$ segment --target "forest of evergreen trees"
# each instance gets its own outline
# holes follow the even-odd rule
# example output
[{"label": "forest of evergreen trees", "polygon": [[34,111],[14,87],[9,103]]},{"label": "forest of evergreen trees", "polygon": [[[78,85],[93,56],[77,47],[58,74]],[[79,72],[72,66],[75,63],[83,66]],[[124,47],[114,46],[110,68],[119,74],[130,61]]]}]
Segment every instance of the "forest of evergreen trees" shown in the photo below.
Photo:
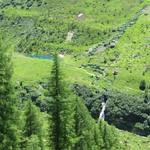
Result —
[{"label": "forest of evergreen trees", "polygon": [[0,150],[118,150],[123,149],[123,146],[121,149],[115,128],[110,126],[106,123],[102,121],[98,123],[92,118],[87,109],[80,98],[77,97],[68,87],[67,83],[65,83],[63,79],[64,77],[60,66],[59,59],[57,53],[54,56],[53,66],[51,72],[48,83],[49,83],[48,92],[47,94],[49,98],[47,102],[48,109],[47,112],[41,112],[39,108],[30,100],[24,101],[23,102],[18,99],[17,89],[14,88],[15,86],[12,80],[13,69],[12,68],[11,53],[5,45],[4,47],[1,41],[0,46]]}]

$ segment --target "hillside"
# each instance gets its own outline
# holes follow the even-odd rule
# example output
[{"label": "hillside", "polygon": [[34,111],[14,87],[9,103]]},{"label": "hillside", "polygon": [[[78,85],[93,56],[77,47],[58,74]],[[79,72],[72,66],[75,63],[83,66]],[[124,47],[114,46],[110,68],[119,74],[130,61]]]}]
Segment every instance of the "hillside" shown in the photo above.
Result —
[{"label": "hillside", "polygon": [[[85,133],[92,142],[94,136],[100,137],[95,133],[91,134],[96,131],[100,133],[98,125],[94,122],[98,119],[105,95],[107,98],[107,104],[105,112],[105,119],[108,124],[108,130],[113,134],[118,136],[120,149],[143,150],[149,150],[150,148],[150,95],[150,14],[150,0],[84,0],[64,0],[66,1],[57,0],[0,0],[0,31],[2,36],[3,44],[6,44],[9,51],[13,50],[13,54],[12,58],[14,71],[13,76],[13,83],[21,96],[19,100],[23,101],[29,99],[39,107],[43,115],[47,115],[48,99],[47,92],[48,83],[50,72],[53,69],[54,59],[53,55],[57,50],[63,74],[63,80],[76,95],[82,99],[90,112],[83,122],[91,127],[89,134],[87,134],[88,127],[83,124],[86,129]],[[85,115],[87,111],[81,102],[83,109],[82,115]],[[47,128],[47,120],[44,120],[44,124]],[[119,128],[117,129],[111,126]]]},{"label": "hillside", "polygon": [[[14,65],[15,69],[14,76],[15,81],[23,81],[25,85],[32,85],[33,91],[33,93],[35,89],[38,93],[36,86],[38,85],[34,85],[37,81],[41,81],[43,79],[47,79],[49,75],[49,71],[51,68],[52,61],[46,60],[40,60],[36,58],[31,58],[23,56],[19,54],[14,56]],[[118,132],[121,140],[120,141],[121,145],[123,146],[125,145],[128,149],[135,150],[149,150],[149,146],[150,140],[148,136],[148,138],[144,137],[129,133],[124,131],[119,130],[115,132]],[[87,84],[87,81],[86,82],[86,83],[82,80],[89,80],[91,78],[87,78],[89,77],[89,73],[84,70],[80,69],[77,68],[78,71],[75,75],[74,73],[70,75],[70,70],[74,70],[76,68],[70,68],[68,67],[67,72],[66,70],[65,76],[70,78],[67,78],[67,81],[72,81],[72,83],[77,82],[77,79],[79,83],[81,80],[83,85],[84,83]],[[24,66],[24,69],[22,69],[22,66]],[[66,67],[65,63],[64,66]],[[78,76],[79,74],[80,78]],[[34,96],[34,93],[33,94]]]},{"label": "hillside", "polygon": [[[9,31],[7,37],[9,40],[13,40],[18,51],[28,53],[37,53],[50,52],[56,49],[67,52],[66,53],[79,51],[77,52],[88,50],[91,45],[103,42],[108,39],[114,36],[117,29],[130,19],[130,18],[144,6],[146,2],[143,2],[138,0],[134,0],[130,2],[118,0],[108,1],[101,0],[103,1],[96,0],[92,1],[87,0],[83,3],[81,0],[53,1],[25,1],[13,0],[12,2],[8,0],[9,1],[1,1],[1,29]],[[67,36],[69,33],[73,33],[73,35],[69,41],[67,40]]]},{"label": "hillside", "polygon": [[[149,43],[148,31],[149,29],[148,22],[149,15],[143,15],[149,13],[149,7],[145,8],[141,13],[137,21],[131,22],[131,25],[127,29],[122,26],[135,17],[137,13],[141,11],[148,2],[149,1],[143,1],[135,0],[129,3],[117,0],[109,1],[102,1],[100,2],[95,0],[91,2],[87,0],[83,6],[83,1],[68,1],[62,2],[48,1],[31,1],[30,3],[26,1],[21,2],[16,0],[12,2],[8,0],[9,1],[1,1],[1,20],[0,29],[5,32],[5,38],[7,42],[13,43],[12,45],[17,51],[34,55],[38,53],[45,54],[51,52],[56,49],[66,53],[72,52],[75,55],[66,55],[65,61],[73,67],[82,67],[84,72],[89,72],[89,75],[93,75],[90,80],[84,80],[88,86],[100,88],[110,86],[116,90],[120,90],[123,86],[125,91],[135,93],[139,93],[139,84],[141,80],[147,80],[149,83],[149,60],[148,55]],[[112,45],[118,42],[115,48],[111,49],[107,48],[107,52],[102,52],[101,54],[102,49],[99,49],[100,52],[96,52],[96,55],[88,57],[84,52],[89,50],[93,45],[106,42],[116,37],[116,34],[119,34],[120,38],[111,43]],[[67,41],[67,36],[71,31],[73,34],[71,41]],[[113,72],[117,72],[117,78],[114,82]],[[78,14],[82,14],[84,18],[78,18]],[[141,70],[133,69],[140,65]],[[139,49],[145,49],[145,53],[143,57],[143,51]],[[77,51],[81,51],[83,52],[78,55]],[[102,81],[96,82],[95,78]],[[88,82],[91,81],[91,84]],[[121,34],[125,32],[125,34]],[[72,56],[76,57],[72,58]]]}]

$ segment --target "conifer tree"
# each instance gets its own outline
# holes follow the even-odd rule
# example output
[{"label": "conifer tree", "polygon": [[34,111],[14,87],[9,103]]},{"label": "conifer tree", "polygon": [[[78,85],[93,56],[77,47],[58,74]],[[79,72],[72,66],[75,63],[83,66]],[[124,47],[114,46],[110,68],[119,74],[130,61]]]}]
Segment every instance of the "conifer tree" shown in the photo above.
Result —
[{"label": "conifer tree", "polygon": [[67,89],[65,84],[62,79],[62,72],[61,74],[59,59],[57,53],[54,56],[54,61],[51,73],[51,76],[49,86],[49,100],[48,104],[49,108],[49,114],[51,117],[52,122],[52,126],[49,128],[52,128],[52,134],[50,131],[50,138],[52,141],[54,150],[69,150],[73,147],[74,143],[75,134],[74,121],[74,99],[72,96],[71,92]]},{"label": "conifer tree", "polygon": [[118,138],[117,131],[112,127],[108,125],[104,121],[100,121],[99,125],[98,123],[97,125],[94,119],[93,119],[87,109],[83,103],[80,99],[77,99],[76,104],[76,113],[75,117],[76,123],[75,130],[76,128],[77,141],[75,146],[75,150],[114,150],[118,150],[122,149],[122,148],[118,142]]},{"label": "conifer tree", "polygon": [[18,136],[17,121],[17,101],[15,97],[14,90],[13,88],[11,78],[12,80],[12,68],[11,57],[9,52],[6,47],[5,48],[2,44],[2,42],[0,42],[0,150],[18,150]]},{"label": "conifer tree", "polygon": [[115,127],[110,126],[105,122],[104,121],[100,121],[99,125],[99,129],[102,136],[103,144],[101,148],[101,149],[108,150],[118,150],[123,149],[119,146],[121,145],[117,142],[119,141],[118,138],[117,131],[113,128]]},{"label": "conifer tree", "polygon": [[102,144],[102,137],[99,129],[95,121],[91,116],[87,109],[83,103],[80,99],[77,99],[76,102],[76,113],[75,117],[76,123],[76,128],[77,141],[75,146],[75,150],[81,150],[79,149],[86,150],[99,150]]},{"label": "conifer tree", "polygon": [[119,140],[117,140],[115,132],[111,127],[107,126],[105,122],[101,122],[99,126],[96,122],[91,116],[87,109],[81,100],[77,98],[75,98],[67,88],[62,79],[62,75],[60,70],[59,61],[57,54],[54,57],[54,63],[52,69],[51,75],[51,79],[49,85],[49,95],[50,97],[48,103],[49,108],[48,112],[52,122],[52,126],[49,127],[52,128],[52,134],[50,131],[50,144],[52,139],[53,148],[51,149],[58,150],[102,150],[100,149],[107,150],[105,149],[110,150],[117,148],[116,149],[118,148],[113,145]]},{"label": "conifer tree", "polygon": [[29,100],[26,107],[25,116],[25,124],[24,129],[25,145],[25,149],[28,150],[32,149],[39,150],[37,149],[41,150],[44,150],[43,133],[43,127],[42,123],[43,125],[42,119],[41,117],[39,108],[38,108],[33,104],[31,100]]}]

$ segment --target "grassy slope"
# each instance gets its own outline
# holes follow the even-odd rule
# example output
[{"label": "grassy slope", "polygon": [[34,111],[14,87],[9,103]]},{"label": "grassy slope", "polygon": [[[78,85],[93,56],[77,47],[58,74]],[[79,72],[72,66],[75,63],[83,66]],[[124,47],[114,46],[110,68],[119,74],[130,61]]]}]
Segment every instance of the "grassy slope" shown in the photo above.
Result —
[{"label": "grassy slope", "polygon": [[[5,18],[0,25],[0,26],[4,31],[8,26],[7,30],[9,30],[9,34],[6,34],[9,39],[12,38],[15,43],[19,43],[20,45],[18,49],[21,51],[43,52],[43,50],[47,51],[56,49],[76,52],[77,51],[84,51],[88,49],[91,45],[102,42],[111,37],[115,34],[112,30],[120,26],[128,20],[145,4],[137,0],[128,1],[126,0],[116,0],[110,1],[100,0],[84,0],[86,1],[78,0],[68,0],[64,1],[58,0],[57,1],[51,0],[46,0],[47,4],[42,7],[33,7],[29,9],[22,9],[18,6],[19,7],[14,7],[10,6],[3,9],[4,14]],[[69,31],[74,31],[75,33],[74,37],[71,43],[66,43],[66,36]],[[82,13],[85,15],[85,19],[78,21],[76,16],[80,13]],[[12,22],[14,23],[12,26]]]},{"label": "grassy slope", "polygon": [[[150,22],[149,17],[150,19],[150,7],[148,7],[146,11],[147,11],[148,15],[142,15],[134,26],[128,29],[121,39],[119,41],[116,47],[116,48],[105,51],[107,52],[102,53],[98,53],[94,58],[92,62],[92,63],[96,63],[106,66],[102,62],[106,57],[107,61],[106,67],[107,66],[111,66],[108,69],[109,76],[108,76],[106,81],[108,81],[108,79],[112,80],[111,85],[115,88],[119,89],[123,89],[128,92],[133,91],[138,91],[140,81],[144,79],[146,80],[149,85],[150,83],[150,68],[149,70],[150,61],[149,44],[150,40],[149,38]],[[114,82],[112,74],[113,70],[118,70],[119,73],[117,78]],[[112,58],[116,58],[115,57],[116,52],[118,56],[120,57],[113,62],[109,60]],[[142,74],[145,72],[145,75]]]},{"label": "grassy slope", "polygon": [[[5,32],[7,43],[8,39],[15,46],[20,43],[19,51],[32,50],[33,52],[38,51],[42,51],[46,49],[51,50],[58,48],[77,51],[83,50],[84,51],[92,45],[103,41],[109,38],[115,34],[110,30],[115,29],[131,18],[138,10],[142,8],[144,4],[149,2],[149,0],[144,1],[144,3],[139,3],[139,0],[125,1],[127,0],[114,0],[108,2],[104,0],[95,0],[91,2],[90,0],[83,1],[79,0],[73,0],[59,1],[50,0],[46,6],[40,7],[33,7],[29,9],[22,9],[19,7],[14,7],[10,6],[3,9],[5,16],[7,19],[0,24],[1,31],[6,30],[10,32]],[[76,81],[89,86],[98,88],[107,86],[115,89],[119,89],[123,88],[128,91],[139,92],[138,89],[139,82],[144,78],[149,81],[149,71],[143,78],[142,74],[145,60],[149,57],[141,57],[140,63],[138,58],[135,60],[128,58],[133,53],[139,53],[140,49],[137,47],[141,47],[140,42],[144,43],[141,48],[145,47],[145,38],[148,38],[148,32],[144,25],[145,34],[142,33],[143,27],[139,26],[144,21],[147,25],[150,21],[147,21],[148,16],[145,16],[140,19],[136,25],[131,28],[129,28],[125,35],[121,38],[116,48],[103,53],[96,54],[91,62],[100,65],[105,66],[108,76],[103,76],[94,72],[90,69],[77,69],[83,64],[87,64],[89,58],[85,55],[79,54],[77,61],[71,56],[65,56],[65,71],[68,76],[68,79],[72,82]],[[17,66],[17,74],[24,80],[35,80],[40,78],[40,69],[38,75],[33,75],[27,72],[27,73]],[[71,43],[65,43],[67,32],[74,29],[76,33]],[[113,57],[116,50],[120,55],[120,59],[115,64],[108,60]],[[113,80],[112,71],[115,69],[119,70],[119,75],[115,81]],[[76,18],[79,13],[85,13],[85,19],[78,22]],[[103,64],[104,57],[108,58],[107,64]],[[25,65],[29,64],[29,60],[27,61],[21,59]],[[100,80],[96,81],[94,75],[100,76]],[[140,64],[141,70],[134,69]],[[18,17],[21,17],[21,21],[17,24]],[[17,64],[17,61],[21,62],[18,57],[15,63]],[[41,76],[44,77],[44,73],[42,70]],[[126,37],[130,35],[131,41]],[[106,36],[102,33],[107,31]],[[132,44],[132,41],[137,42],[136,44]],[[133,49],[129,50],[127,54],[126,49]],[[144,55],[141,50],[140,55]],[[12,26],[12,22],[16,23]],[[129,67],[131,63],[133,67]],[[126,71],[127,65],[129,69]],[[33,68],[34,72],[38,72]],[[38,63],[43,62],[44,61],[36,62]],[[22,73],[18,71],[22,71],[25,73]],[[49,30],[50,36],[48,33]],[[128,72],[132,71],[132,73]],[[113,67],[118,66],[120,67]]]},{"label": "grassy slope", "polygon": [[14,74],[13,78],[14,78],[15,82],[16,80],[21,81],[23,81],[29,83],[33,83],[46,78],[49,76],[50,73],[51,63],[52,65],[51,61],[35,59],[34,58],[26,57],[20,54],[15,54],[13,57]]},{"label": "grassy slope", "polygon": [[[99,74],[94,72],[90,69],[78,68],[83,64],[87,64],[89,59],[84,55],[79,55],[76,60],[73,56],[66,55],[63,61],[64,70],[66,74],[68,81],[73,82],[78,82],[82,84],[85,84],[89,86],[98,88],[112,85],[111,86],[112,88],[117,90],[121,89],[124,91],[131,92],[136,93],[134,92],[139,92],[139,84],[141,80],[145,79],[150,84],[150,77],[149,79],[150,72],[148,68],[144,76],[143,73],[150,63],[149,50],[149,35],[150,25],[149,27],[150,19],[149,21],[150,14],[148,15],[142,15],[134,26],[128,29],[121,39],[119,41],[115,49],[110,49],[105,52],[101,53],[97,53],[92,59],[91,63],[97,64],[106,68],[106,72],[108,73],[108,76],[102,76]],[[27,58],[23,57],[17,56],[15,61],[16,71],[15,71],[17,78],[21,78],[25,81],[32,80],[36,80],[44,77],[48,75],[49,69],[48,61],[37,60],[33,61],[35,59]],[[119,54],[119,59],[114,62],[111,62],[110,59],[113,58],[116,52]],[[113,73],[112,75],[113,70],[118,70],[119,73],[115,81],[113,78]],[[100,80],[95,82],[95,78],[91,78],[95,75],[100,76]],[[103,64],[104,56],[107,60],[107,64]],[[23,66],[27,68],[22,69],[20,65],[25,65]],[[34,73],[27,71],[31,68]],[[45,67],[39,67],[44,65],[45,63],[46,65]]]},{"label": "grassy slope", "polygon": [[[46,60],[42,60],[34,58],[27,57],[23,55],[15,53],[13,57],[14,72],[14,76],[13,77],[15,81],[19,80],[27,83],[34,83],[40,80],[46,79],[49,77],[52,63],[52,61]],[[92,75],[85,70],[79,68],[74,65],[67,63],[66,62],[62,60],[62,67],[64,71],[65,77],[66,75],[67,81],[74,83],[72,82],[77,82],[77,81],[82,83],[83,84],[87,84],[88,86],[89,75]]]},{"label": "grassy slope", "polygon": [[124,144],[127,150],[149,150],[150,148],[150,137],[143,137],[136,135],[134,135],[134,134],[123,131],[119,131],[120,137],[120,142],[123,146]]}]

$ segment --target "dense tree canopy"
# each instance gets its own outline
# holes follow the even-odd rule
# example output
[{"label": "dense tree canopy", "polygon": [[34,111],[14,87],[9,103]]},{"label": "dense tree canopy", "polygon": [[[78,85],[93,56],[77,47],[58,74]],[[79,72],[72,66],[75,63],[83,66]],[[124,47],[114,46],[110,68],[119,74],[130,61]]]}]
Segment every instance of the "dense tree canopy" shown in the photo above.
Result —
[{"label": "dense tree canopy", "polygon": [[18,117],[17,110],[17,101],[14,93],[14,89],[12,83],[12,66],[10,52],[8,51],[8,47],[3,44],[2,45],[2,41],[0,38],[0,150],[10,150],[14,149],[17,150],[18,148],[18,130],[16,124],[17,126],[19,115]]}]

